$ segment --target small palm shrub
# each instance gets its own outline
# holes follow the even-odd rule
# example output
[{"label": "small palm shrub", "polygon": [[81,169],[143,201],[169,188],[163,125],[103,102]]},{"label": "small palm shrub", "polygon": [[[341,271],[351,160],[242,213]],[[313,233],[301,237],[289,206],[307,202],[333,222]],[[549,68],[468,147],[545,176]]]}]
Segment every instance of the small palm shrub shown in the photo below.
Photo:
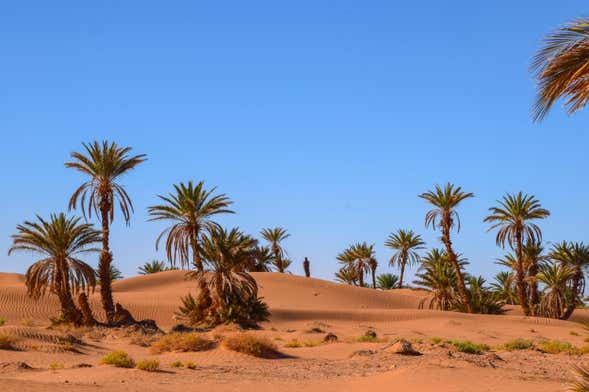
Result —
[{"label": "small palm shrub", "polygon": [[135,367],[138,369],[149,372],[154,372],[159,371],[160,367],[159,361],[156,360],[146,359],[138,362]]},{"label": "small palm shrub", "polygon": [[397,288],[399,280],[399,276],[388,273],[384,273],[386,274],[381,274],[377,276],[377,288],[381,289],[382,290],[390,290],[396,288]]},{"label": "small palm shrub", "polygon": [[163,261],[155,260],[151,261],[153,262],[146,262],[143,266],[139,267],[138,271],[140,275],[145,275],[152,274],[160,272],[167,271],[168,269]]},{"label": "small palm shrub", "polygon": [[104,364],[114,365],[116,367],[128,368],[132,368],[136,365],[134,361],[125,351],[113,351],[103,357],[101,361]]},{"label": "small palm shrub", "polygon": [[247,333],[238,333],[225,338],[222,342],[223,347],[233,351],[257,357],[268,358],[276,357],[281,355],[273,342],[266,337],[262,337]]},{"label": "small palm shrub", "polygon": [[509,351],[521,350],[525,350],[530,349],[534,346],[534,343],[530,340],[525,339],[521,338],[516,339],[508,342],[503,345],[502,348]]},{"label": "small palm shrub", "polygon": [[199,333],[172,333],[162,337],[162,338],[151,345],[151,352],[157,354],[164,352],[170,352],[174,351],[185,352],[197,352],[212,349],[215,343]]}]

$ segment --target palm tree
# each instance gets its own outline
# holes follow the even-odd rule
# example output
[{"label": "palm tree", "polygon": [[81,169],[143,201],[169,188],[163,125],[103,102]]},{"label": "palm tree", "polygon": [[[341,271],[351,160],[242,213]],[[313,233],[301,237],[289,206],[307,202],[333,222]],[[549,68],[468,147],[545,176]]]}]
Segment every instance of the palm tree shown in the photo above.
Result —
[{"label": "palm tree", "polygon": [[517,297],[515,293],[515,286],[514,277],[512,273],[504,271],[498,273],[495,277],[495,281],[491,283],[491,290],[495,293],[497,297],[504,301],[508,304],[514,305],[517,301]]},{"label": "palm tree", "polygon": [[378,262],[377,261],[374,257],[370,257],[367,262],[371,272],[372,281],[372,285],[373,289],[376,289],[376,270],[378,266]]},{"label": "palm tree", "polygon": [[34,298],[39,298],[45,295],[47,290],[56,295],[60,303],[62,320],[78,324],[82,323],[82,314],[75,304],[72,295],[81,292],[86,292],[95,287],[96,282],[93,268],[78,258],[83,254],[101,251],[95,245],[101,242],[101,233],[93,229],[90,223],[80,223],[80,218],[74,217],[67,218],[65,214],[51,214],[49,221],[37,216],[37,222],[27,221],[17,227],[18,233],[12,236],[13,243],[8,252],[9,255],[16,251],[31,251],[44,257],[31,265],[27,271],[25,281],[29,295]]},{"label": "palm tree", "polygon": [[281,243],[285,240],[290,237],[285,228],[279,227],[275,227],[273,228],[266,228],[261,231],[262,236],[269,244],[271,248],[274,255],[275,261],[277,268],[280,273],[284,273],[285,268],[283,264],[283,259],[285,252],[283,248]]},{"label": "palm tree", "polygon": [[146,160],[146,154],[130,156],[131,147],[120,147],[115,143],[101,142],[95,141],[87,144],[83,143],[85,153],[74,152],[70,154],[73,161],[65,163],[65,167],[75,169],[88,176],[89,180],[76,189],[69,202],[69,209],[76,209],[79,201],[84,217],[91,217],[92,213],[100,214],[102,226],[102,248],[98,268],[101,283],[100,287],[101,291],[102,304],[108,321],[113,322],[115,311],[112,294],[111,282],[109,273],[113,257],[109,245],[109,227],[114,219],[115,203],[119,206],[125,222],[128,226],[133,208],[132,201],[124,188],[118,181],[125,174]]},{"label": "palm tree", "polygon": [[425,244],[420,235],[416,234],[411,230],[404,230],[400,229],[395,233],[391,233],[385,243],[386,246],[397,251],[390,260],[390,265],[392,266],[396,264],[400,269],[399,287],[403,287],[403,280],[405,267],[407,264],[411,265],[419,262],[419,255],[416,250],[423,249]]},{"label": "palm tree", "polygon": [[138,271],[140,275],[145,275],[157,273],[165,271],[169,270],[168,269],[163,261],[155,260],[151,261],[153,262],[146,262],[143,266],[139,267]]},{"label": "palm tree", "polygon": [[589,19],[583,18],[572,22],[546,37],[544,47],[540,49],[534,58],[531,68],[535,75],[538,82],[538,93],[533,109],[533,119],[540,122],[559,98],[565,98],[565,105],[569,114],[573,114],[585,106],[589,97],[589,85],[587,81],[589,77],[589,70],[587,66],[589,59]]},{"label": "palm tree", "polygon": [[270,248],[266,246],[260,246],[256,245],[252,253],[249,265],[248,264],[247,270],[250,272],[271,272],[274,265],[274,256]]},{"label": "palm tree", "polygon": [[571,299],[568,303],[562,318],[567,320],[573,313],[575,308],[582,303],[581,299],[585,288],[585,278],[584,274],[589,267],[589,246],[581,242],[570,242],[564,241],[554,245],[550,253],[550,257],[554,260],[569,268],[573,274],[571,278]]},{"label": "palm tree", "polygon": [[357,243],[352,245],[347,248],[337,256],[338,261],[343,264],[347,265],[348,268],[355,271],[359,286],[364,287],[364,274],[371,270],[370,264],[372,259],[374,259],[374,245],[369,245],[365,242],[361,243]]},{"label": "palm tree", "polygon": [[[421,259],[421,263],[416,274],[415,284],[422,287],[431,292],[431,296],[428,298],[424,298],[420,304],[420,308],[429,300],[429,309],[450,310],[456,307],[457,297],[457,277],[456,270],[450,262],[446,252],[440,249],[433,248]],[[457,260],[461,269],[468,263],[462,259]]]},{"label": "palm tree", "polygon": [[575,371],[576,379],[569,387],[568,392],[589,392],[589,368],[584,366],[575,366]]},{"label": "palm tree", "polygon": [[523,244],[526,242],[541,242],[542,236],[540,228],[532,221],[546,218],[550,215],[549,211],[541,207],[540,203],[533,195],[529,195],[518,192],[516,195],[507,193],[499,203],[499,207],[492,207],[488,210],[492,213],[484,218],[484,222],[492,223],[488,231],[499,228],[496,237],[496,241],[497,245],[503,247],[507,244],[514,250],[517,262],[516,267],[516,282],[518,298],[523,310],[526,315],[530,315],[531,309],[535,306],[528,301],[528,288],[526,282],[526,271],[524,263],[523,250]]},{"label": "palm tree", "polygon": [[539,303],[539,298],[538,285],[536,280],[536,276],[538,272],[539,265],[549,259],[544,253],[544,248],[540,241],[528,240],[524,245],[522,249],[523,265],[526,276],[526,282],[529,288],[528,296],[532,314],[536,314]]},{"label": "palm tree", "polygon": [[158,249],[160,240],[166,235],[166,251],[168,259],[172,261],[174,267],[177,258],[182,268],[188,267],[192,255],[192,262],[197,271],[203,272],[203,265],[200,252],[201,235],[203,230],[208,231],[218,229],[220,225],[211,219],[216,215],[226,213],[234,213],[229,208],[232,202],[225,194],[213,195],[216,189],[205,190],[203,180],[194,186],[191,180],[186,184],[174,185],[174,192],[164,196],[157,196],[165,203],[149,207],[150,221],[166,220],[173,224],[162,231],[156,240],[156,250]]},{"label": "palm tree", "polygon": [[390,290],[398,287],[399,277],[395,275],[388,273],[384,273],[386,274],[382,274],[378,275],[377,280],[377,287],[382,290]]},{"label": "palm tree", "polygon": [[470,301],[470,295],[465,285],[465,280],[456,254],[453,249],[450,234],[451,229],[456,225],[457,231],[460,231],[460,220],[456,209],[460,202],[468,198],[474,197],[474,193],[469,193],[463,192],[461,187],[455,187],[452,183],[447,183],[443,188],[437,184],[434,191],[429,191],[418,196],[436,207],[426,213],[425,222],[426,227],[431,225],[432,229],[438,228],[442,231],[441,241],[445,245],[447,257],[455,270],[458,288],[464,307],[471,314],[473,310]]},{"label": "palm tree", "polygon": [[358,278],[357,271],[350,265],[346,265],[339,270],[335,275],[336,281],[347,284],[357,286],[358,284]]},{"label": "palm tree", "polygon": [[544,287],[540,304],[540,311],[543,316],[553,318],[562,318],[566,312],[566,308],[569,302],[567,284],[574,277],[574,272],[568,265],[556,263],[541,264],[537,278],[538,282],[542,283]]},{"label": "palm tree", "polygon": [[198,285],[201,289],[199,296],[209,296],[204,301],[211,304],[205,314],[209,318],[208,323],[214,325],[224,322],[236,317],[235,321],[242,323],[262,320],[248,320],[251,314],[242,313],[259,300],[257,296],[258,288],[256,281],[246,270],[251,259],[251,255],[255,248],[256,240],[242,233],[236,228],[228,231],[222,228],[214,228],[208,232],[208,235],[203,237],[201,251],[204,262],[211,269],[207,271],[192,271],[187,274],[188,278],[197,280]]}]

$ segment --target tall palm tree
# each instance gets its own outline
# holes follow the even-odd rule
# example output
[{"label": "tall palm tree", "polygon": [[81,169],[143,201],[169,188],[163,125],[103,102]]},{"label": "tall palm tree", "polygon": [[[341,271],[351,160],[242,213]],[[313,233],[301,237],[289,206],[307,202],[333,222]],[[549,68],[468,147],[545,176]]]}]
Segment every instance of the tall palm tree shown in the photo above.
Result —
[{"label": "tall palm tree", "polygon": [[174,264],[178,258],[182,268],[188,267],[192,255],[192,262],[197,271],[203,272],[203,265],[200,252],[201,233],[217,229],[220,227],[213,219],[215,215],[234,212],[228,208],[233,202],[224,194],[214,195],[216,188],[206,191],[203,180],[195,186],[190,180],[187,184],[181,183],[174,186],[174,191],[166,196],[158,196],[164,204],[151,206],[147,209],[151,217],[150,221],[166,220],[173,223],[159,234],[156,240],[156,251],[161,240],[166,235],[166,251],[168,259]]},{"label": "tall palm tree", "polygon": [[460,229],[460,220],[456,208],[462,201],[468,198],[474,197],[474,194],[469,192],[463,192],[461,187],[455,187],[452,183],[447,183],[443,188],[437,184],[434,190],[418,195],[436,208],[427,212],[425,219],[425,223],[426,227],[431,225],[432,229],[438,228],[442,231],[441,241],[445,246],[447,256],[456,273],[458,290],[465,309],[471,314],[473,310],[470,301],[470,294],[466,288],[465,281],[457,256],[452,246],[452,242],[450,236],[451,229],[456,226],[458,232]]},{"label": "tall palm tree", "polygon": [[567,320],[573,313],[575,308],[582,302],[581,300],[585,287],[585,273],[589,267],[589,246],[581,242],[570,242],[564,241],[554,245],[550,253],[550,257],[554,260],[569,268],[573,274],[571,278],[571,299],[568,303],[562,318]]},{"label": "tall palm tree", "polygon": [[274,265],[274,256],[270,248],[266,246],[262,246],[256,245],[252,253],[250,262],[247,268],[248,272],[271,272]]},{"label": "tall palm tree", "polygon": [[113,322],[115,311],[112,294],[111,281],[109,272],[113,257],[109,245],[109,227],[114,219],[115,204],[118,204],[126,224],[129,224],[130,216],[133,211],[133,204],[125,189],[119,182],[122,176],[146,160],[146,154],[130,156],[131,147],[121,147],[114,143],[94,141],[83,145],[85,152],[74,152],[70,154],[73,161],[64,163],[66,168],[73,168],[87,175],[89,179],[76,189],[69,201],[69,209],[76,209],[79,201],[81,209],[85,217],[91,217],[93,212],[101,217],[102,231],[102,251],[100,256],[98,268],[101,284],[100,284],[102,303],[108,321]]},{"label": "tall palm tree", "polygon": [[572,22],[546,37],[545,44],[538,52],[534,58],[531,68],[535,74],[538,85],[538,93],[533,109],[533,120],[538,121],[542,120],[556,101],[561,98],[565,98],[565,105],[569,114],[573,114],[585,106],[589,98],[589,18],[582,18]]},{"label": "tall palm tree", "polygon": [[406,230],[400,229],[395,233],[391,233],[385,242],[385,246],[395,250],[397,250],[390,260],[390,266],[396,265],[400,268],[399,287],[402,288],[403,283],[404,271],[407,264],[411,265],[419,262],[420,255],[416,251],[423,249],[425,244],[420,235],[416,234],[411,230]]},{"label": "tall palm tree", "polygon": [[541,242],[539,241],[528,240],[523,246],[522,251],[523,265],[526,276],[526,282],[529,288],[528,296],[532,314],[536,314],[540,298],[539,299],[538,285],[536,280],[536,276],[538,272],[539,265],[549,259],[544,253],[544,248]]},{"label": "tall palm tree", "polygon": [[516,282],[518,298],[523,310],[526,315],[530,315],[534,304],[530,304],[528,297],[528,286],[526,282],[526,271],[524,263],[523,250],[523,246],[525,242],[534,242],[539,243],[542,239],[542,234],[540,228],[533,221],[546,218],[550,215],[549,211],[541,207],[540,203],[533,195],[529,195],[519,192],[516,194],[506,194],[501,201],[498,201],[499,206],[489,208],[491,214],[484,218],[484,222],[492,223],[488,231],[499,228],[496,237],[496,241],[497,245],[503,247],[507,244],[514,250],[517,262],[516,267]]},{"label": "tall palm tree", "polygon": [[291,236],[287,231],[287,230],[281,227],[275,227],[273,228],[266,228],[261,231],[262,236],[269,244],[271,248],[275,258],[275,262],[279,272],[283,274],[285,269],[284,265],[283,260],[285,253],[281,243]]},{"label": "tall palm tree", "polygon": [[12,235],[13,242],[8,252],[9,255],[16,251],[31,251],[44,257],[32,265],[27,269],[25,280],[29,295],[35,299],[45,295],[47,290],[58,297],[61,309],[61,319],[77,324],[82,322],[82,314],[75,304],[72,295],[81,292],[85,292],[95,288],[96,282],[93,268],[78,258],[83,254],[101,251],[95,245],[101,242],[101,233],[93,229],[90,223],[80,223],[80,218],[74,217],[67,218],[65,214],[51,214],[49,221],[37,216],[37,222],[27,221],[17,227],[18,234]]}]

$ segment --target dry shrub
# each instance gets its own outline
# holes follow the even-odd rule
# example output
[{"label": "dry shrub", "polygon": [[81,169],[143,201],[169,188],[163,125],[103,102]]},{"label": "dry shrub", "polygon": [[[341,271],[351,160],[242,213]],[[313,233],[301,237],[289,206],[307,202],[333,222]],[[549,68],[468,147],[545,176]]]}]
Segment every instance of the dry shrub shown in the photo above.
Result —
[{"label": "dry shrub", "polygon": [[191,352],[204,351],[213,348],[215,343],[201,334],[199,333],[172,333],[162,337],[151,346],[151,351],[156,354],[164,352],[176,351],[185,352]]},{"label": "dry shrub", "polygon": [[537,349],[543,353],[552,354],[566,353],[569,354],[579,354],[579,350],[569,342],[564,342],[556,340],[548,340],[540,342],[537,346]]},{"label": "dry shrub", "polygon": [[135,362],[126,352],[122,351],[113,351],[103,357],[101,361],[104,365],[105,364],[113,365],[117,367],[127,368],[131,368],[135,366]]},{"label": "dry shrub", "polygon": [[504,344],[501,348],[502,348],[508,351],[523,350],[531,349],[534,345],[533,341],[526,339],[521,338],[517,338]]},{"label": "dry shrub", "polygon": [[190,361],[188,361],[187,363],[186,361],[185,367],[189,369],[194,370],[198,367],[197,366],[194,362]]},{"label": "dry shrub", "polygon": [[138,362],[135,367],[138,369],[149,372],[154,372],[159,371],[160,367],[160,365],[159,361],[150,359],[146,359]]},{"label": "dry shrub", "polygon": [[238,333],[225,338],[222,343],[224,347],[230,350],[249,355],[262,358],[274,358],[283,356],[278,350],[275,344],[268,338],[264,336],[259,336],[249,333]]}]

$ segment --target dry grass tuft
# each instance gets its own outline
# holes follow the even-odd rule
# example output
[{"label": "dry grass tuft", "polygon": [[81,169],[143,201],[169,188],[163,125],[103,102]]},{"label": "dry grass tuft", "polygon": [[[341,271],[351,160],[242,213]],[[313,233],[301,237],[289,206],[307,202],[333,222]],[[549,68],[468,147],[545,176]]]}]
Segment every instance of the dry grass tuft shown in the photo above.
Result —
[{"label": "dry grass tuft", "polygon": [[189,361],[185,363],[186,368],[193,370],[194,370],[198,367],[197,366],[194,362],[190,361]]},{"label": "dry grass tuft", "polygon": [[290,348],[309,347],[315,347],[320,345],[323,343],[319,340],[308,340],[300,341],[297,339],[292,339],[292,340],[284,345],[284,347]]},{"label": "dry grass tuft", "polygon": [[284,356],[278,350],[275,344],[271,340],[264,336],[258,336],[248,333],[238,333],[225,338],[222,342],[223,346],[224,347],[230,350],[249,355],[262,358],[274,358]]},{"label": "dry grass tuft", "polygon": [[155,372],[159,371],[160,367],[160,365],[159,361],[150,359],[146,359],[138,362],[135,367],[138,369],[149,372]]},{"label": "dry grass tuft", "polygon": [[525,350],[530,349],[534,347],[534,345],[533,341],[527,339],[519,338],[518,338],[511,341],[507,342],[502,346],[499,348],[509,351],[521,350]]},{"label": "dry grass tuft", "polygon": [[164,352],[178,351],[181,352],[194,352],[210,350],[216,343],[199,333],[194,332],[192,333],[172,333],[164,336],[151,345],[151,352],[156,354]]},{"label": "dry grass tuft", "polygon": [[580,354],[579,349],[574,346],[568,342],[564,342],[556,340],[547,340],[539,343],[538,342],[537,349],[543,353],[552,354],[566,353],[569,354]]},{"label": "dry grass tuft", "polygon": [[136,365],[134,361],[125,351],[113,351],[103,357],[101,361],[104,365],[105,364],[113,365],[117,367],[128,368],[132,368]]},{"label": "dry grass tuft", "polygon": [[170,363],[170,367],[175,368],[182,368],[184,366],[182,362],[180,361],[174,361]]},{"label": "dry grass tuft", "polygon": [[60,363],[51,363],[49,366],[50,369],[55,371],[56,370],[64,369],[64,364]]}]

